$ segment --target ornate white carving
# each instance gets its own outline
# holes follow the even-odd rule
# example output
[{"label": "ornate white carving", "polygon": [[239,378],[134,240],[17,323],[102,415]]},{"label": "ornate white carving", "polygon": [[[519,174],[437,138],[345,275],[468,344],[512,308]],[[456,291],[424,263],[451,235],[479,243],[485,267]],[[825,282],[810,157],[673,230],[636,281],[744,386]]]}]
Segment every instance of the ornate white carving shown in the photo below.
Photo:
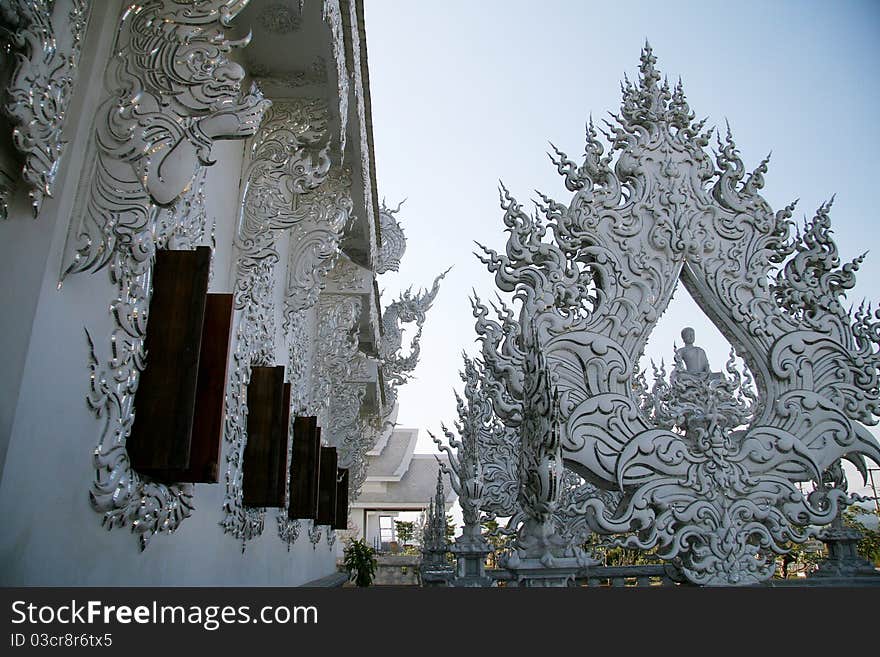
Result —
[{"label": "ornate white carving", "polygon": [[[137,534],[140,547],[144,549],[153,535],[160,532],[172,533],[192,511],[192,484],[168,485],[150,480],[132,470],[125,446],[134,418],[134,398],[139,376],[145,365],[143,350],[148,312],[152,270],[148,263],[136,263],[116,253],[110,263],[110,274],[118,288],[118,299],[110,306],[116,325],[111,338],[111,353],[105,364],[101,364],[96,354],[96,347],[88,331],[90,386],[87,402],[98,418],[104,418],[104,427],[93,457],[96,470],[96,477],[89,495],[93,509],[103,514],[102,525],[109,529],[130,525],[133,532]],[[201,187],[203,174],[196,177],[196,185],[176,206],[175,214],[183,224],[194,224],[205,217]],[[180,243],[180,248],[192,248],[196,243]],[[164,245],[166,239],[160,235],[159,243]]]},{"label": "ornate white carving", "polygon": [[276,104],[268,111],[259,133],[251,143],[249,164],[243,176],[244,180],[236,241],[236,245],[242,254],[238,261],[235,293],[237,308],[243,307],[242,297],[247,294],[249,271],[267,258],[274,263],[280,258],[274,247],[278,233],[308,219],[315,207],[309,202],[302,203],[302,196],[315,189],[326,179],[331,165],[326,129],[326,110],[319,100],[302,99]]},{"label": "ornate white carving", "polygon": [[434,499],[430,501],[422,530],[422,563],[420,567],[423,574],[432,573],[438,573],[442,581],[451,576],[451,568],[446,559],[448,544],[446,538],[445,497],[442,476],[442,470],[438,470],[438,476]]},{"label": "ornate white carving", "polygon": [[379,214],[380,222],[381,244],[378,251],[376,273],[380,274],[390,271],[398,271],[401,261],[406,249],[406,241],[404,232],[398,221],[394,215],[400,210],[402,202],[393,210],[387,207],[383,200]]},{"label": "ornate white carving", "polygon": [[[382,326],[383,330],[379,353],[381,361],[385,388],[386,406],[390,410],[397,401],[397,387],[408,381],[418,362],[421,348],[420,343],[422,329],[427,317],[427,312],[431,307],[439,291],[440,281],[444,279],[450,268],[436,277],[430,290],[423,289],[413,297],[411,286],[399,298],[387,306],[382,312]],[[416,324],[416,330],[410,342],[410,352],[402,356],[403,338],[402,324]]]},{"label": "ornate white carving", "polygon": [[332,47],[336,71],[338,104],[337,109],[340,122],[339,142],[340,142],[339,152],[344,154],[346,146],[347,125],[349,110],[349,78],[346,65],[344,30],[339,0],[323,0],[322,15],[331,31],[332,39]]},{"label": "ornate white carving", "polygon": [[224,517],[220,524],[225,532],[241,540],[243,552],[248,541],[262,534],[265,522],[265,509],[245,507],[242,502],[243,464],[247,435],[247,389],[253,365],[273,365],[275,328],[274,319],[274,260],[267,258],[255,262],[247,268],[247,287],[241,286],[240,307],[231,372],[226,394],[224,435],[227,442],[225,479],[226,489],[223,505]]},{"label": "ornate white carving", "polygon": [[226,56],[233,48],[246,45],[247,41],[233,42],[225,39],[223,29],[244,4],[238,0],[205,0],[192,4],[182,4],[177,0],[153,0],[142,5],[129,7],[124,13],[107,76],[114,86],[96,114],[95,143],[87,191],[77,204],[68,240],[74,251],[65,268],[62,278],[71,273],[104,268],[116,252],[140,262],[150,260],[155,247],[155,207],[171,205],[190,188],[195,174],[202,166],[211,164],[211,149],[214,139],[240,139],[254,134],[269,104],[254,86],[246,96],[239,93],[245,71]]},{"label": "ornate white carving", "polygon": [[285,327],[288,343],[288,364],[291,387],[291,394],[292,416],[301,415],[315,415],[311,393],[312,389],[311,382],[312,372],[310,366],[310,347],[315,339],[306,310],[287,315]]},{"label": "ornate white carving", "polygon": [[[519,433],[499,421],[493,410],[486,388],[486,373],[480,361],[471,359],[463,354],[465,369],[460,375],[465,384],[464,400],[456,393],[457,409],[459,418],[455,426],[461,441],[455,440],[454,435],[443,427],[449,443],[449,447],[442,445],[432,436],[440,449],[449,453],[450,468],[456,472],[456,476],[449,474],[463,510],[468,507],[467,516],[473,516],[480,511],[487,512],[490,516],[511,517],[518,513],[519,477]],[[460,485],[463,480],[480,479],[478,483],[465,486]],[[459,452],[457,458],[453,458],[450,447]],[[469,499],[477,500],[474,505]]]},{"label": "ornate white carving", "polygon": [[[336,261],[339,251],[339,241],[350,218],[353,206],[349,195],[350,177],[348,171],[332,169],[324,182],[313,192],[300,198],[302,209],[308,208],[307,217],[291,228],[286,291],[284,299],[284,330],[287,337],[289,379],[291,383],[291,434],[296,415],[318,415],[312,400],[312,373],[309,367],[310,346],[315,340],[307,312],[314,306],[324,285],[326,274]],[[279,535],[290,546],[299,534],[299,521],[287,519],[286,511],[278,513]]]},{"label": "ornate white carving", "polygon": [[[90,335],[90,391],[86,401],[104,425],[94,456],[96,475],[90,494],[91,505],[103,515],[103,525],[109,528],[130,524],[143,550],[154,533],[173,532],[192,510],[192,484],[167,485],[148,480],[131,469],[125,445],[134,417],[134,394],[145,363],[144,342],[148,312],[153,258],[157,247],[193,248],[204,235],[206,219],[202,190],[204,157],[210,152],[212,137],[240,138],[253,132],[267,104],[255,93],[240,97],[238,84],[245,73],[225,56],[235,44],[224,38],[224,28],[244,3],[213,1],[184,6],[169,0],[157,0],[123,13],[108,78],[117,84],[99,113],[95,136],[98,150],[81,188],[89,191],[78,205],[72,237],[79,239],[76,254],[64,274],[109,266],[109,273],[119,292],[110,309],[116,325],[110,340],[110,356],[102,363]],[[202,57],[211,58],[212,66],[195,66]],[[191,135],[199,129],[199,141]]]},{"label": "ornate white carving", "polygon": [[328,290],[323,293],[318,303],[316,352],[312,373],[312,401],[323,426],[328,444],[337,448],[339,466],[349,469],[349,500],[355,500],[366,477],[366,458],[367,444],[374,433],[370,430],[370,419],[362,416],[362,408],[367,390],[366,382],[375,378],[368,375],[369,359],[359,351],[358,332],[364,305],[371,297],[372,288],[370,272],[341,257],[336,262],[328,277]]},{"label": "ornate white carving", "polygon": [[[225,436],[228,443],[223,525],[224,531],[241,540],[243,551],[248,541],[263,533],[266,510],[243,507],[242,502],[242,466],[247,437],[247,418],[246,395],[252,365],[274,365],[276,347],[275,303],[276,267],[280,258],[275,246],[279,232],[313,219],[317,209],[312,192],[325,182],[330,166],[325,110],[320,102],[306,99],[274,104],[250,145],[250,161],[245,172],[235,244],[238,250],[234,291],[236,309],[240,311],[231,374],[227,394]],[[290,546],[298,534],[298,527],[286,520],[286,513],[279,513],[279,536]],[[336,216],[325,212],[317,218],[328,218],[338,223]],[[329,195],[335,199],[335,189]]]},{"label": "ornate white carving", "polygon": [[[89,0],[5,0],[2,8],[3,20],[12,35],[12,45],[16,50],[16,67],[7,89],[7,96],[3,109],[14,125],[12,136],[13,143],[24,158],[20,175],[28,186],[34,218],[38,215],[45,196],[52,196],[55,182],[64,148],[62,132],[74,83],[76,79],[82,39],[90,10]],[[0,184],[0,218],[6,219],[8,196],[12,187]],[[8,178],[12,179],[11,172],[5,172]]]},{"label": "ornate white carving", "polygon": [[[535,349],[545,353],[551,385],[558,391],[561,450],[568,466],[600,488],[622,492],[620,498],[585,498],[577,509],[595,532],[628,535],[619,542],[630,547],[657,548],[662,558],[679,561],[687,578],[696,584],[751,584],[770,577],[773,553],[783,552],[785,541],[803,542],[816,533],[808,526],[828,524],[850,498],[839,488],[819,490],[804,499],[794,482],[818,477],[840,458],[880,460],[880,447],[863,425],[877,422],[880,313],[864,307],[850,317],[840,302],[861,259],[841,267],[829,234],[828,205],[792,240],[791,206],[775,214],[759,194],[768,161],[746,176],[728,129],[714,162],[704,150],[710,136],[688,108],[681,86],[662,84],[649,46],[642,53],[639,82],[624,84],[622,110],[606,133],[613,151],[607,155],[591,122],[583,165],[577,166],[558,150],[553,160],[574,198],[567,206],[542,195],[541,217],[526,215],[505,189],[501,193],[508,238],[505,255],[486,249],[483,259],[502,291],[513,292],[520,305],[518,320],[505,308],[496,323],[477,300],[475,314],[496,413],[510,427],[528,423],[534,400],[523,372]],[[756,382],[758,403],[751,406],[737,379],[711,375],[677,375],[665,402],[675,420],[646,417],[640,406],[636,362],[680,278],[699,304],[741,354]],[[552,479],[542,459],[525,466],[524,488],[540,495],[528,504],[545,504],[544,493]]]},{"label": "ornate white carving", "polygon": [[465,369],[460,375],[465,384],[464,399],[455,391],[458,419],[453,423],[460,440],[443,424],[442,429],[449,443],[445,445],[429,431],[430,436],[441,452],[447,452],[448,463],[440,462],[441,471],[449,476],[452,487],[458,495],[463,515],[465,531],[475,529],[478,537],[480,532],[479,523],[483,502],[484,481],[481,455],[481,437],[486,428],[486,419],[492,418],[491,401],[480,395],[478,366],[463,353]]},{"label": "ornate white carving", "polygon": [[301,522],[298,520],[292,520],[287,517],[286,512],[277,514],[278,530],[280,539],[286,544],[288,552],[295,543],[300,534],[301,528]]},{"label": "ornate white carving", "polygon": [[357,498],[362,484],[366,477],[365,440],[366,429],[360,415],[363,402],[366,392],[366,385],[354,382],[347,381],[335,387],[331,405],[332,424],[329,439],[330,444],[337,447],[339,467],[349,468],[350,501]]},{"label": "ornate white carving", "polygon": [[297,223],[291,230],[291,234],[287,273],[287,290],[285,296],[285,315],[288,319],[292,314],[311,308],[316,302],[325,285],[326,275],[334,265],[339,252],[339,243],[352,214],[353,206],[350,195],[351,176],[348,171],[333,169],[324,182],[313,192],[300,199],[300,208],[307,218]]},{"label": "ornate white carving", "polygon": [[[337,395],[339,389],[349,379],[351,368],[358,350],[358,342],[356,332],[361,311],[361,297],[354,295],[324,294],[318,304],[316,350],[312,378],[313,384],[312,401],[320,417],[326,420],[331,402]],[[329,426],[326,421],[321,426]]]},{"label": "ornate white carving", "polygon": [[308,536],[309,540],[313,547],[313,551],[317,548],[317,544],[320,542],[322,535],[322,531],[321,526],[317,525],[313,519],[310,527],[308,531]]}]

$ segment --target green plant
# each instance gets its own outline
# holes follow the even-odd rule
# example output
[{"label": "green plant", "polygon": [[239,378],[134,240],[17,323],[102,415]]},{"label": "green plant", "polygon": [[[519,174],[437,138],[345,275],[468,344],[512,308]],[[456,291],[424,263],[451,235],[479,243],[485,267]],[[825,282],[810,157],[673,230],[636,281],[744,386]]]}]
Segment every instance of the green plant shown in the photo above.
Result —
[{"label": "green plant", "polygon": [[[880,564],[880,521],[880,510],[873,510],[865,509],[857,505],[852,505],[843,512],[843,521],[846,526],[856,529],[862,533],[862,539],[858,542],[857,551],[860,556],[876,565]],[[875,516],[875,522],[878,528],[873,530],[865,524],[871,516]]]},{"label": "green plant", "polygon": [[414,522],[410,521],[395,521],[397,535],[402,544],[404,550],[414,536],[415,531]]},{"label": "green plant", "polygon": [[363,540],[359,539],[355,539],[350,541],[344,550],[344,565],[357,586],[362,587],[370,586],[374,578],[377,566],[377,562],[375,558],[375,551]]},{"label": "green plant", "polygon": [[512,536],[501,533],[499,523],[494,519],[483,519],[481,522],[481,532],[483,536],[489,544],[492,550],[486,558],[486,566],[490,568],[497,568],[497,555],[511,544]]},{"label": "green plant", "polygon": [[453,543],[455,534],[456,526],[452,514],[447,513],[445,516],[445,530],[444,532],[447,543]]}]

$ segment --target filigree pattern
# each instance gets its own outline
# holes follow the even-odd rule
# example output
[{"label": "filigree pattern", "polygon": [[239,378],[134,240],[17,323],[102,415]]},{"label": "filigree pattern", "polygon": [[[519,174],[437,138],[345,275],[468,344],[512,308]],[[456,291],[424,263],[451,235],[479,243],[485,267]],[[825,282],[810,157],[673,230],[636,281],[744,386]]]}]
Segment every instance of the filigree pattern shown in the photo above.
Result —
[{"label": "filigree pattern", "polygon": [[249,277],[247,294],[241,297],[243,306],[238,318],[231,372],[226,394],[224,436],[227,443],[225,480],[226,490],[223,505],[224,517],[221,523],[224,531],[241,540],[243,552],[248,541],[262,534],[265,522],[265,510],[245,507],[242,502],[243,465],[247,434],[247,389],[253,365],[273,366],[275,329],[274,298],[274,261],[265,258],[255,266],[247,269]]},{"label": "filigree pattern", "polygon": [[356,491],[360,488],[352,484],[360,480],[361,470],[365,470],[366,465],[363,456],[365,451],[362,447],[364,433],[360,418],[361,408],[366,392],[366,384],[348,381],[337,383],[334,389],[334,394],[330,402],[330,412],[333,419],[327,442],[338,449],[338,467],[350,469],[349,484],[351,490]]},{"label": "filigree pattern", "polygon": [[[149,262],[136,264],[118,254],[111,260],[110,273],[118,288],[118,298],[110,307],[117,327],[111,337],[111,354],[105,365],[100,365],[90,335],[90,391],[87,402],[98,417],[104,416],[104,427],[100,441],[94,453],[96,477],[89,495],[93,508],[103,514],[102,524],[109,529],[129,524],[138,537],[141,549],[145,548],[153,534],[160,532],[173,532],[192,511],[192,484],[166,484],[153,481],[132,470],[125,445],[134,420],[134,397],[139,376],[145,365],[144,349],[151,283],[152,269]],[[206,217],[202,187],[204,171],[196,176],[196,185],[175,206],[173,215],[180,223],[158,221],[160,228],[156,242],[163,247],[177,234],[176,248],[192,249],[199,243],[185,238],[203,236]],[[190,232],[176,233],[179,225],[191,227]]]},{"label": "filigree pattern", "polygon": [[[110,277],[119,292],[110,307],[115,327],[110,338],[110,356],[102,363],[90,336],[90,378],[89,407],[105,423],[94,456],[96,475],[89,498],[107,528],[131,525],[143,550],[154,533],[174,531],[192,511],[192,484],[167,485],[149,480],[132,470],[125,446],[134,418],[134,395],[145,360],[144,349],[155,248],[191,249],[205,236],[207,220],[202,189],[204,169],[196,154],[208,155],[213,137],[238,138],[252,133],[267,104],[257,94],[241,95],[238,84],[245,73],[224,56],[235,44],[224,38],[224,28],[244,3],[213,1],[184,6],[172,1],[153,1],[123,15],[108,78],[115,85],[99,113],[96,133],[97,153],[81,187],[89,191],[77,206],[71,237],[79,246],[64,275],[108,265]],[[205,121],[198,145],[177,132]],[[203,69],[191,69],[191,58],[211,56],[216,65]],[[162,161],[170,166],[167,173],[156,168]],[[181,176],[172,180],[164,176],[171,173]]]},{"label": "filigree pattern", "polygon": [[[259,132],[250,145],[250,162],[243,176],[246,182],[242,196],[236,245],[245,256],[238,259],[235,292],[236,308],[243,308],[252,269],[259,267],[264,260],[278,261],[280,257],[274,246],[279,232],[310,220],[328,219],[328,230],[332,231],[341,220],[335,207],[321,205],[324,197],[311,199],[311,193],[326,181],[331,165],[328,139],[326,108],[318,101],[302,99],[276,104],[268,111]],[[339,196],[338,185],[328,192],[333,197]]]},{"label": "filigree pattern", "polygon": [[[626,545],[659,548],[662,557],[681,560],[687,579],[700,584],[747,584],[767,579],[772,555],[783,551],[785,541],[803,542],[815,533],[807,526],[828,523],[848,498],[842,490],[820,491],[805,500],[793,483],[816,477],[840,458],[880,460],[880,446],[863,425],[877,422],[880,314],[863,307],[853,317],[842,309],[843,292],[851,287],[861,258],[841,268],[829,233],[828,204],[792,239],[792,205],[775,214],[760,195],[768,160],[747,176],[728,129],[713,160],[705,150],[711,134],[690,110],[681,87],[662,83],[649,46],[642,53],[639,81],[624,83],[622,108],[604,134],[612,146],[608,154],[590,121],[583,164],[578,166],[557,148],[551,157],[573,198],[567,206],[542,195],[537,216],[528,215],[502,187],[504,222],[509,234],[505,254],[483,247],[483,260],[501,291],[513,293],[520,315],[501,303],[494,320],[478,298],[473,305],[495,414],[509,427],[522,427],[533,404],[524,370],[535,347],[543,350],[559,400],[562,452],[567,466],[593,485],[621,495],[583,499],[577,510],[594,531],[628,535]],[[689,379],[679,373],[655,409],[645,408],[636,364],[679,279],[744,359],[758,393],[735,392],[740,382],[722,374]],[[550,482],[534,480],[540,463],[524,464],[523,487],[542,492]]]},{"label": "filigree pattern", "polygon": [[331,402],[342,385],[349,380],[351,368],[358,349],[358,344],[356,332],[360,315],[362,300],[358,295],[324,294],[318,304],[316,351],[312,373],[313,390],[312,399],[322,426],[326,426]]},{"label": "filigree pattern", "polygon": [[[16,48],[16,67],[7,89],[7,97],[3,110],[13,123],[12,141],[24,158],[21,175],[27,185],[34,218],[38,215],[45,196],[52,196],[64,148],[62,133],[76,77],[82,42],[90,10],[90,2],[86,0],[16,0],[7,4],[18,24],[8,26],[12,31],[12,46]],[[0,219],[7,216],[7,195],[0,192]]]},{"label": "filigree pattern", "polygon": [[352,215],[353,205],[350,195],[350,173],[346,170],[333,169],[322,184],[311,193],[299,199],[299,208],[305,218],[292,226],[287,275],[287,290],[285,295],[284,310],[287,323],[291,314],[311,308],[324,288],[326,276],[336,262],[341,238]]},{"label": "filigree pattern", "polygon": [[[364,476],[363,451],[359,442],[364,433],[360,417],[361,405],[366,392],[365,386],[361,383],[352,382],[352,371],[361,355],[358,349],[357,331],[363,301],[361,295],[347,294],[323,294],[317,306],[317,337],[311,377],[312,388],[311,395],[314,413],[319,419],[319,424],[325,428],[324,438],[328,444],[337,447],[340,467],[349,467],[350,499],[355,500]],[[340,268],[338,263],[334,273]]]}]

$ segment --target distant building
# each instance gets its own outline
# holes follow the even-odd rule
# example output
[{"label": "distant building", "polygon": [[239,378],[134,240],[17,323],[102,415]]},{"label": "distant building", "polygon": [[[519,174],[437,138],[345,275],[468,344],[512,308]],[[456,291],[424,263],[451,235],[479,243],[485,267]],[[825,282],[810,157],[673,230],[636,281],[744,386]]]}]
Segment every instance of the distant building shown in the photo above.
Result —
[{"label": "distant building", "polygon": [[[401,512],[424,512],[435,495],[439,467],[437,459],[447,462],[447,455],[421,454],[414,453],[418,436],[418,429],[406,428],[395,428],[384,441],[378,442],[375,448],[367,453],[367,475],[359,497],[351,506],[349,529],[360,538],[383,551],[390,550],[390,543],[396,539],[394,520],[398,518]],[[443,479],[447,512],[458,497],[450,484],[448,475],[444,474]]]}]

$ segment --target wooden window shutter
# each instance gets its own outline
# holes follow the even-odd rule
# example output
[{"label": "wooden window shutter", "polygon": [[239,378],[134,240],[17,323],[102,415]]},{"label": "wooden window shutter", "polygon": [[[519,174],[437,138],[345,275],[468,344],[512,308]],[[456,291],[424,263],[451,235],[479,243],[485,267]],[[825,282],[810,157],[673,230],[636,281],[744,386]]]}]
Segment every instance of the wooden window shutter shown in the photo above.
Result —
[{"label": "wooden window shutter", "polygon": [[244,452],[242,489],[244,507],[284,507],[286,494],[288,455],[290,384],[284,382],[284,366],[269,367],[253,367],[247,391],[247,441]]},{"label": "wooden window shutter", "polygon": [[317,425],[317,416],[295,417],[293,431],[293,453],[289,486],[288,519],[313,519],[317,518],[319,472],[321,451],[320,440],[320,429]]},{"label": "wooden window shutter", "polygon": [[126,446],[132,466],[138,472],[164,482],[218,483],[227,362],[232,320],[232,295],[207,293],[211,249],[199,246],[195,251],[158,251],[153,271],[153,287],[145,342],[146,366],[140,377],[135,399],[135,419]]},{"label": "wooden window shutter", "polygon": [[319,493],[318,510],[316,524],[321,525],[333,525],[336,509],[336,499],[337,487],[336,483],[337,467],[337,452],[335,447],[322,447],[320,461]]},{"label": "wooden window shutter", "polygon": [[336,505],[335,520],[331,528],[342,530],[347,529],[348,521],[348,504],[349,482],[349,469],[337,469],[337,482]]}]

